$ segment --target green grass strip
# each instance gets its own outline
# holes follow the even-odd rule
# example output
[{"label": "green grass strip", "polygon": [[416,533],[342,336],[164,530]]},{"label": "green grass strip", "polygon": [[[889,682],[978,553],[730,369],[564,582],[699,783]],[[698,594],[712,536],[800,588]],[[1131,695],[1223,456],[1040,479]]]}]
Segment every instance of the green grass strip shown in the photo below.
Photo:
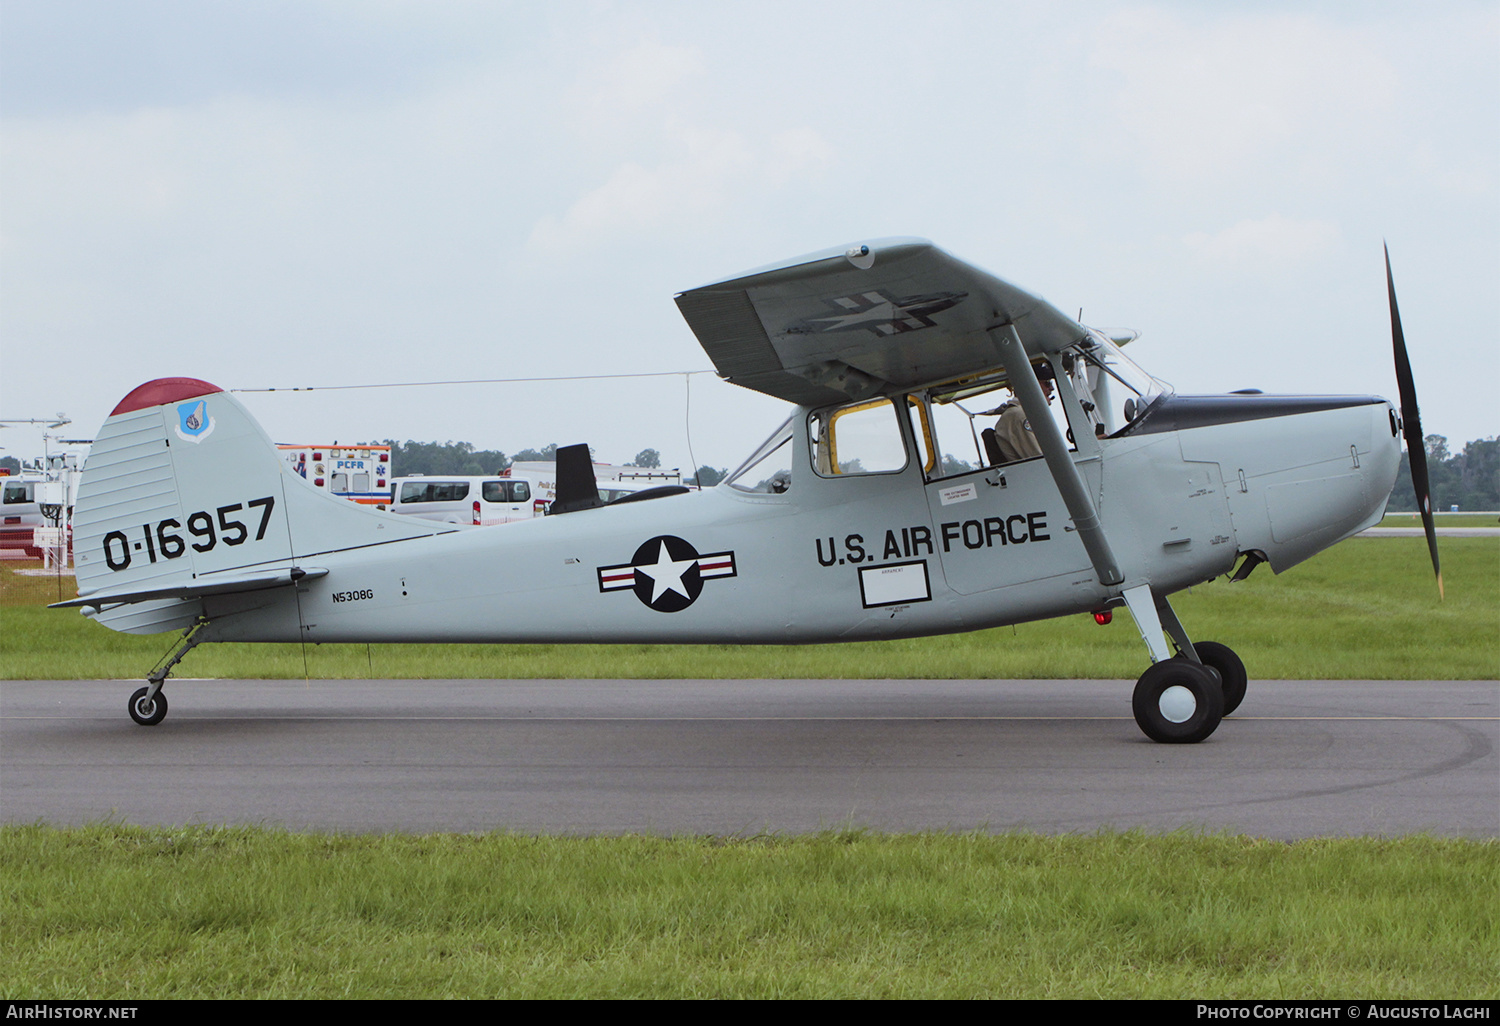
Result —
[{"label": "green grass strip", "polygon": [[[1128,614],[1118,610],[1113,625],[1102,629],[1086,615],[943,637],[841,645],[779,646],[697,645],[206,645],[192,652],[178,670],[180,676],[252,679],[317,679],[706,678],[792,678],[1033,679],[1136,678],[1148,664],[1145,649]],[[1351,539],[1278,576],[1263,567],[1241,584],[1219,580],[1173,597],[1173,605],[1194,639],[1220,641],[1237,649],[1254,679],[1500,679],[1500,538],[1442,539],[1447,599],[1439,602],[1423,538]],[[44,603],[58,600],[59,581],[0,572],[0,679],[140,679],[175,640],[176,634],[134,636],[115,633],[69,610],[47,610]]]},{"label": "green grass strip", "polygon": [[712,997],[956,998],[960,997],[1495,998],[1500,945],[1494,897],[1500,890],[1500,845],[1423,837],[1275,842],[1235,836],[1116,834],[1081,836],[826,833],[812,836],[735,838],[559,837],[509,835],[327,836],[238,828],[147,829],[105,825],[65,830],[34,826],[0,828],[0,918],[5,923],[0,992],[17,999],[429,997],[443,998]]}]

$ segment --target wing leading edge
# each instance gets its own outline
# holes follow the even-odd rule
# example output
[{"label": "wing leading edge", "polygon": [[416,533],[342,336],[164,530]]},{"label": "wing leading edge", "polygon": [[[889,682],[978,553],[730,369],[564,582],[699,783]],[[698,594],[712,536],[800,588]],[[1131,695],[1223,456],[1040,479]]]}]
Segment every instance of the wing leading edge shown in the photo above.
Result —
[{"label": "wing leading edge", "polygon": [[1085,335],[1085,328],[1040,298],[957,259],[922,238],[891,238],[815,253],[681,293],[675,298],[680,310],[722,377],[736,384],[798,404],[818,405],[919,388],[1001,368],[1001,361],[989,330],[1011,323],[1032,356],[1062,349]]}]

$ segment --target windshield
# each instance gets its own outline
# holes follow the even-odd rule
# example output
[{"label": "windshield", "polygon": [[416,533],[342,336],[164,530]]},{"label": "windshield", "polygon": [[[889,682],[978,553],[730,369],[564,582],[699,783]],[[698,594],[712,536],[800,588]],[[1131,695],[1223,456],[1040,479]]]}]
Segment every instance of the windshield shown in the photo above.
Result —
[{"label": "windshield", "polygon": [[1091,329],[1089,336],[1063,353],[1063,364],[1072,379],[1075,392],[1091,418],[1103,424],[1108,435],[1116,434],[1138,419],[1161,397],[1171,393],[1171,386],[1147,373],[1122,352],[1120,347],[1100,332]]}]

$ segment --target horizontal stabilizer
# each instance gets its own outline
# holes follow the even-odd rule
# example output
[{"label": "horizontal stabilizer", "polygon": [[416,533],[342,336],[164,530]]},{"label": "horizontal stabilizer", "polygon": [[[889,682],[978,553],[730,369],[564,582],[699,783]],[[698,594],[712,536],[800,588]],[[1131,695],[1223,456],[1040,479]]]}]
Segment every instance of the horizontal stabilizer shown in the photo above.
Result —
[{"label": "horizontal stabilizer", "polygon": [[114,604],[139,602],[156,599],[188,599],[255,591],[295,584],[300,581],[320,578],[327,575],[328,569],[291,567],[251,574],[210,575],[190,582],[145,589],[126,589],[96,592],[67,601],[50,604],[47,608],[98,607]]}]

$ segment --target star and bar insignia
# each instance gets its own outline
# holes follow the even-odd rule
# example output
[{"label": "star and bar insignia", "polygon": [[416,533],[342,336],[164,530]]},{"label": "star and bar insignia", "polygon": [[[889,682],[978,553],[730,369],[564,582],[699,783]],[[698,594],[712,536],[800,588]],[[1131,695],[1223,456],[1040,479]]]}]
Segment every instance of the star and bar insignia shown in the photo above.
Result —
[{"label": "star and bar insignia", "polygon": [[737,576],[734,551],[699,554],[691,544],[676,536],[665,535],[652,538],[640,546],[629,563],[597,568],[600,593],[632,589],[640,601],[655,611],[676,612],[686,608],[697,599],[707,579]]},{"label": "star and bar insignia", "polygon": [[833,316],[807,318],[788,329],[793,333],[811,333],[867,330],[881,337],[917,330],[933,326],[932,315],[955,306],[967,297],[967,292],[941,292],[908,296],[899,298],[878,289],[825,301],[836,310]]}]

